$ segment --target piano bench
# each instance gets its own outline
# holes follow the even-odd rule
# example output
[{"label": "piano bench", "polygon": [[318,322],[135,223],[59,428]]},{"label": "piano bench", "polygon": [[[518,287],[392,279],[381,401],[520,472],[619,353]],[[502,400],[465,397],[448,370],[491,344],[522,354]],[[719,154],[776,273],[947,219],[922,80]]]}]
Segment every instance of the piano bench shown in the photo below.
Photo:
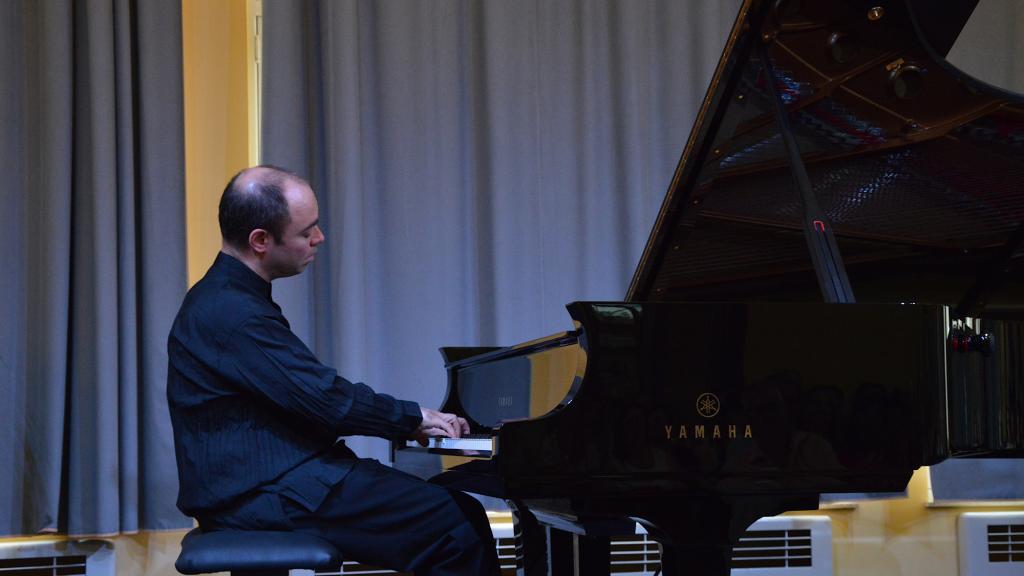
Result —
[{"label": "piano bench", "polygon": [[341,554],[333,545],[321,538],[297,532],[255,531],[225,531],[203,532],[197,527],[184,536],[181,552],[174,566],[180,573],[189,575],[228,571],[233,576],[287,576],[290,569],[305,569],[338,568],[342,563]]}]

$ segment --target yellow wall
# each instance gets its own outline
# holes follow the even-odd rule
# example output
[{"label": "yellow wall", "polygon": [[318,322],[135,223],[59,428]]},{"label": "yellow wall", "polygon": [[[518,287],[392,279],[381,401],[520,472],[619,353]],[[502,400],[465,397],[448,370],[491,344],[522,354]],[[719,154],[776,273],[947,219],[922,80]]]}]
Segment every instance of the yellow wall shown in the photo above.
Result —
[{"label": "yellow wall", "polygon": [[191,285],[204,274],[220,247],[217,207],[221,191],[229,178],[240,169],[255,163],[250,145],[255,129],[250,103],[254,94],[249,81],[252,71],[253,46],[249,13],[250,0],[182,0],[183,31],[186,188],[189,278]]},{"label": "yellow wall", "polygon": [[929,476],[926,467],[916,471],[908,486],[906,499],[863,501],[851,506],[838,505],[830,509],[795,514],[825,515],[832,518],[834,574],[838,576],[959,576],[957,532],[957,515],[967,512],[1024,511],[1024,507],[1018,502],[997,506],[981,503],[959,506],[935,506],[931,504]]}]

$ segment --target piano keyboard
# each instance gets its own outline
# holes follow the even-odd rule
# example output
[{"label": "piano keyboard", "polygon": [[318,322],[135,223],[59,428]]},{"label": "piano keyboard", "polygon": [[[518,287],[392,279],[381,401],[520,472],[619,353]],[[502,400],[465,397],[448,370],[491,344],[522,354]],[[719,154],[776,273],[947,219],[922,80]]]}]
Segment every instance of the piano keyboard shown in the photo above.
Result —
[{"label": "piano keyboard", "polygon": [[[494,452],[494,436],[487,434],[470,434],[460,438],[438,437],[432,437],[428,439],[428,445],[425,447],[430,450],[449,450],[479,452],[482,455]],[[415,441],[410,441],[408,446],[418,446]]]}]

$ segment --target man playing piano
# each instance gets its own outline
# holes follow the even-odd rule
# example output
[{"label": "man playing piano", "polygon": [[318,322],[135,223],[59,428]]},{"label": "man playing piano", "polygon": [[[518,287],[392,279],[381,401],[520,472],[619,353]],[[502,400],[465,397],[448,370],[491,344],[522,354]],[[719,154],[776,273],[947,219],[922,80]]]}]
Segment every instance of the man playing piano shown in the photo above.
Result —
[{"label": "man playing piano", "polygon": [[308,183],[290,172],[263,165],[241,171],[228,183],[218,207],[223,247],[207,274],[189,291],[174,322],[168,341],[169,366],[167,391],[173,427],[180,485],[178,507],[198,520],[202,529],[291,530],[306,532],[328,539],[348,558],[368,564],[426,575],[497,575],[499,571],[494,544],[483,508],[473,498],[423,481],[369,459],[359,459],[338,437],[356,434],[392,438],[458,437],[469,430],[464,419],[376,393],[364,384],[349,382],[321,363],[293,332],[271,296],[271,281],[301,273],[313,260],[324,236],[318,225],[318,203]]}]

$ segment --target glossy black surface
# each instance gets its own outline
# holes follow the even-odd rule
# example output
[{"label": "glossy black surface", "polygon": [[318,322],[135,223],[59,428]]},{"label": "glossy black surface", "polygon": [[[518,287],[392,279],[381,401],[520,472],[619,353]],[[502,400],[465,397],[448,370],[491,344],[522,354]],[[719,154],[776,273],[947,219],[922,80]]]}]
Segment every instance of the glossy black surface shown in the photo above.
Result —
[{"label": "glossy black surface", "polygon": [[[840,492],[902,490],[909,470],[945,458],[944,346],[942,309],[933,306],[875,305],[848,306],[805,303],[577,303],[569,306],[574,319],[582,323],[579,339],[589,355],[583,385],[565,409],[544,419],[505,423],[498,429],[499,447],[498,471],[508,490],[524,497],[544,497],[565,491],[559,484],[572,485],[574,496],[655,493],[673,489],[741,493]],[[698,409],[704,400],[718,413],[703,416]]]}]

